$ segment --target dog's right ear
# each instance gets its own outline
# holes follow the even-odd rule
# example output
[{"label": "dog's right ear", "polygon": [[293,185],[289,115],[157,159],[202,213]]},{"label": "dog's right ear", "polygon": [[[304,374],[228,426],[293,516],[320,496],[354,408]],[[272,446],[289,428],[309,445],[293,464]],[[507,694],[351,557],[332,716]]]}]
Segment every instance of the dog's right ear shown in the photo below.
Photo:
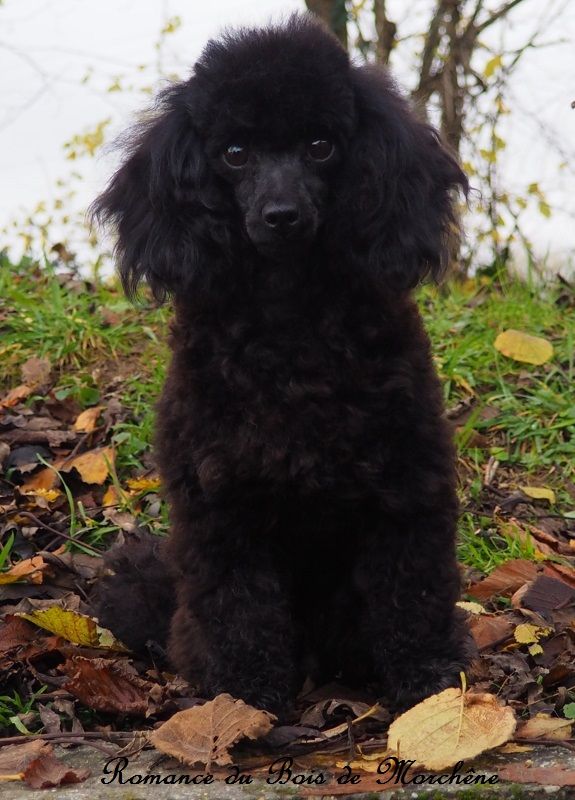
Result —
[{"label": "dog's right ear", "polygon": [[120,143],[126,154],[122,164],[90,209],[93,219],[110,225],[117,237],[115,252],[123,286],[128,296],[135,297],[140,281],[147,281],[156,299],[162,302],[168,294],[185,289],[198,280],[203,280],[200,267],[206,260],[204,250],[214,250],[214,237],[227,237],[220,218],[215,222],[210,210],[220,206],[219,190],[204,153],[203,144],[194,125],[194,78],[187,82],[174,85],[160,94],[154,114],[128,131]]}]

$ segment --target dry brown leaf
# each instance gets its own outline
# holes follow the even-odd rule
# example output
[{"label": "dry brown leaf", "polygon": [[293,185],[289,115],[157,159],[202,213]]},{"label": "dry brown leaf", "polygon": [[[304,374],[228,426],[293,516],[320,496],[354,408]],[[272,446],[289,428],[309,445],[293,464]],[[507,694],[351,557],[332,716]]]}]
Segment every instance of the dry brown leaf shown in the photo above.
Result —
[{"label": "dry brown leaf", "polygon": [[48,381],[50,376],[51,368],[49,360],[46,358],[31,357],[21,366],[21,372],[23,383],[29,386],[33,389],[40,386],[44,386]]},{"label": "dry brown leaf", "polygon": [[275,717],[267,712],[252,707],[228,694],[220,694],[212,701],[177,713],[152,734],[150,738],[153,745],[159,750],[179,759],[189,765],[204,764],[209,772],[212,764],[223,766],[233,763],[228,750],[242,738],[257,739],[265,735],[272,729]]},{"label": "dry brown leaf", "polygon": [[536,578],[538,573],[538,566],[534,562],[521,559],[516,559],[504,563],[491,572],[488,577],[470,586],[467,591],[470,595],[480,600],[488,600],[494,595],[510,596],[518,589],[526,583]]},{"label": "dry brown leaf", "polygon": [[68,472],[74,468],[78,471],[83,481],[90,484],[103,484],[108,476],[110,467],[114,464],[115,453],[113,447],[104,447],[95,449],[82,454],[64,463],[60,468],[62,472]]},{"label": "dry brown leaf", "polygon": [[22,492],[39,491],[39,490],[48,491],[53,490],[55,486],[57,486],[60,481],[58,474],[52,469],[47,467],[42,469],[29,478],[21,487]]},{"label": "dry brown leaf", "polygon": [[515,783],[531,783],[550,786],[575,786],[575,770],[560,766],[540,767],[527,767],[521,763],[504,765],[498,772],[498,775],[501,780],[508,781]]},{"label": "dry brown leaf", "polygon": [[0,777],[10,775],[15,780],[22,780],[24,776],[24,772],[29,763],[40,756],[51,754],[53,750],[52,746],[41,740],[33,740],[22,744],[7,745],[0,748]]},{"label": "dry brown leaf", "polygon": [[0,407],[9,408],[13,407],[26,398],[32,393],[32,387],[24,384],[16,387],[9,391],[0,401]]},{"label": "dry brown leaf", "polygon": [[35,556],[31,558],[22,560],[7,571],[0,573],[0,585],[4,585],[23,580],[37,584],[43,583],[43,571],[50,566],[45,562],[41,556]]},{"label": "dry brown leaf", "polygon": [[165,699],[165,690],[159,685],[139,677],[135,669],[124,659],[85,658],[80,656],[73,656],[58,668],[70,678],[63,687],[76,697],[87,707],[102,712],[128,714],[142,717],[155,712]]},{"label": "dry brown leaf", "polygon": [[565,740],[570,738],[573,725],[572,721],[555,717],[545,713],[538,713],[537,715],[525,722],[519,725],[516,736],[516,738],[529,740],[544,739]]},{"label": "dry brown leaf", "polygon": [[102,406],[95,406],[85,410],[79,414],[74,423],[73,427],[75,431],[85,433],[90,433],[94,431],[96,427],[96,424],[101,412],[106,407]]},{"label": "dry brown leaf", "polygon": [[484,614],[471,617],[469,621],[469,627],[475,642],[479,650],[485,650],[503,641],[507,638],[512,636],[514,628],[514,624],[502,614]]},{"label": "dry brown leaf", "polygon": [[85,768],[81,769],[75,769],[70,767],[53,755],[49,754],[45,755],[41,755],[29,763],[24,772],[24,780],[32,789],[43,789],[68,784],[82,782],[91,774],[89,769]]},{"label": "dry brown leaf", "polygon": [[426,768],[439,771],[451,767],[459,761],[473,758],[485,751],[503,744],[511,738],[515,730],[516,722],[513,710],[500,704],[495,696],[487,694],[462,693],[461,689],[450,688],[423,701],[396,719],[389,728],[388,747],[402,758],[415,761]]},{"label": "dry brown leaf", "polygon": [[575,603],[575,590],[563,581],[543,575],[525,585],[512,596],[512,605],[529,609],[539,614],[549,614],[554,611],[567,608]]},{"label": "dry brown leaf", "polygon": [[542,364],[549,360],[553,355],[553,346],[545,339],[531,335],[521,331],[510,329],[498,335],[494,343],[494,347],[504,355],[520,362],[538,365]]},{"label": "dry brown leaf", "polygon": [[0,660],[9,652],[25,644],[38,637],[38,632],[36,628],[20,618],[7,614],[0,624]]},{"label": "dry brown leaf", "polygon": [[125,646],[114,637],[110,631],[98,625],[97,620],[74,610],[64,608],[60,605],[54,605],[46,608],[37,608],[27,612],[19,612],[17,615],[75,644],[90,647],[120,651],[128,650]]},{"label": "dry brown leaf", "polygon": [[523,744],[519,744],[515,742],[509,742],[498,748],[497,752],[501,754],[515,754],[519,753],[532,752],[534,749],[532,745]]}]

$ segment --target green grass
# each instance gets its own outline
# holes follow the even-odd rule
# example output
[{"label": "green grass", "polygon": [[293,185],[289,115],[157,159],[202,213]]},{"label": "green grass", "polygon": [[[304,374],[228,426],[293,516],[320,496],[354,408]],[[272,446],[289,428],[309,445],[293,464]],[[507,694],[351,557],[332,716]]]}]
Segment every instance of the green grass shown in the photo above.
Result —
[{"label": "green grass", "polygon": [[[574,294],[558,303],[560,286],[538,286],[509,279],[484,277],[442,290],[425,286],[418,298],[432,344],[448,408],[471,401],[475,410],[458,428],[456,435],[460,459],[462,514],[460,528],[460,556],[463,562],[485,572],[511,558],[534,558],[533,548],[503,535],[493,518],[478,511],[483,490],[483,475],[490,457],[499,461],[498,481],[508,494],[525,484],[545,485],[555,490],[558,500],[552,514],[572,513],[575,503],[565,487],[575,481],[575,331]],[[117,451],[116,471],[119,484],[143,467],[153,436],[154,405],[163,381],[167,359],[165,339],[169,310],[135,308],[127,302],[115,282],[92,284],[76,279],[67,286],[49,265],[41,268],[27,259],[16,265],[0,255],[0,349],[5,390],[20,382],[20,366],[31,356],[48,356],[56,379],[54,394],[61,399],[70,396],[86,407],[101,401],[104,389],[113,381],[125,412],[110,434]],[[500,355],[493,346],[497,334],[510,327],[552,340],[555,356],[541,367],[520,363]],[[91,529],[92,521],[71,508],[70,523],[73,535],[99,547],[110,531]],[[157,526],[166,529],[165,508]]]},{"label": "green grass", "polygon": [[[484,470],[491,456],[499,461],[505,489],[510,493],[522,485],[545,485],[555,491],[559,503],[549,512],[555,514],[572,511],[575,501],[565,488],[575,482],[575,365],[575,294],[571,294],[570,309],[558,303],[560,289],[559,285],[535,286],[506,278],[497,281],[484,279],[451,286],[446,294],[427,286],[420,294],[420,305],[431,338],[448,408],[472,399],[474,408],[473,414],[461,427],[456,436],[464,481],[462,492],[463,509],[469,509],[461,517],[459,554],[462,561],[486,573],[510,558],[534,558],[533,548],[504,536],[494,528],[493,519],[482,517],[472,510],[480,495]],[[517,362],[498,353],[493,346],[497,334],[510,327],[551,340],[555,354],[548,363],[538,366]],[[473,433],[487,437],[487,447],[475,447]],[[489,419],[482,418],[482,409],[490,412]]]},{"label": "green grass", "polygon": [[[125,299],[115,284],[100,283],[96,285],[76,277],[68,282],[61,280],[49,263],[41,266],[25,258],[18,264],[12,264],[5,252],[0,254],[0,325],[2,340],[0,347],[3,368],[1,380],[12,385],[21,365],[30,357],[47,357],[56,371],[63,377],[61,392],[67,391],[82,399],[82,388],[94,388],[94,379],[87,368],[109,367],[128,355],[141,354],[148,344],[157,338],[153,328],[160,325],[166,314],[165,310],[152,309],[147,311],[135,308]],[[94,401],[95,394],[88,392],[85,397],[88,404]]]},{"label": "green grass", "polygon": [[[11,695],[0,695],[0,733],[3,729],[8,731],[14,730],[21,734],[27,735],[33,733],[36,728],[41,726],[41,721],[36,708],[37,703],[42,701],[42,695],[49,687],[45,685],[25,699],[16,691],[13,691]],[[23,722],[22,717],[26,717],[26,724]]]}]

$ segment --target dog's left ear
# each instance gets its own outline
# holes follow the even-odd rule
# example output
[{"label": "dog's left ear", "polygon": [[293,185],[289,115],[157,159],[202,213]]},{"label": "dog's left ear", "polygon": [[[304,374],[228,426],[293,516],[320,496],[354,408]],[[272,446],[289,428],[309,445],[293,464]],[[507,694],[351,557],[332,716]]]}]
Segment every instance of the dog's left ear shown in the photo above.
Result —
[{"label": "dog's left ear", "polygon": [[91,216],[111,226],[116,236],[116,254],[118,269],[127,296],[135,296],[141,282],[147,282],[156,298],[161,301],[168,294],[177,294],[204,287],[212,280],[220,262],[231,249],[227,243],[231,235],[226,221],[231,215],[223,213],[226,201],[205,156],[203,143],[195,126],[195,78],[189,81],[173,85],[160,94],[154,114],[128,132],[120,143],[125,153],[124,160],[104,191],[91,206]]},{"label": "dog's left ear", "polygon": [[388,285],[401,289],[413,287],[428,274],[438,280],[447,265],[447,242],[449,229],[456,225],[456,217],[453,210],[454,190],[460,188],[467,194],[468,181],[454,158],[441,143],[436,130],[418,120],[405,99],[401,97],[385,70],[367,66],[352,69],[352,74],[357,110],[357,128],[349,147],[336,194],[338,238],[345,236],[345,241],[340,241],[344,250],[350,247],[374,275]]}]

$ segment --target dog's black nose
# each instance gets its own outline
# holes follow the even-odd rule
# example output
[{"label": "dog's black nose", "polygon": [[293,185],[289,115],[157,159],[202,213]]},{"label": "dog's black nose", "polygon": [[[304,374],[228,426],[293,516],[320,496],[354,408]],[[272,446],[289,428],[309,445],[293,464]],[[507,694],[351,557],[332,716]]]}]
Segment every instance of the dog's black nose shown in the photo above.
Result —
[{"label": "dog's black nose", "polygon": [[300,216],[298,208],[293,205],[271,202],[265,205],[262,210],[262,215],[266,225],[280,233],[287,233],[295,229],[298,225],[300,220]]}]

